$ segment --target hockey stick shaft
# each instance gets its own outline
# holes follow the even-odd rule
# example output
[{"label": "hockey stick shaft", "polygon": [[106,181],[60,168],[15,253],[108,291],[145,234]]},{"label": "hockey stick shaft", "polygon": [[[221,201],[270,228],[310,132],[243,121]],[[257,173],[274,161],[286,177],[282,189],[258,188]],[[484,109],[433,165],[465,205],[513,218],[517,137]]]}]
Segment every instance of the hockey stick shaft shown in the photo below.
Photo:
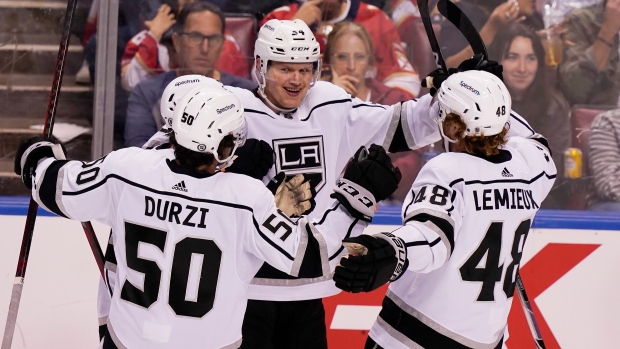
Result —
[{"label": "hockey stick shaft", "polygon": [[517,273],[516,278],[516,289],[527,321],[534,340],[536,345],[536,349],[545,349],[544,342],[533,311],[527,295],[525,289],[520,273]]},{"label": "hockey stick shaft", "polygon": [[[10,349],[12,344],[21,297],[25,275],[36,219],[38,205],[31,196],[29,203],[17,267],[4,332],[1,349]],[[69,0],[67,6],[58,54],[46,114],[43,131],[43,137],[50,138],[52,134],[58,101],[64,70],[64,66],[70,38],[70,31],[77,2],[77,0]],[[94,230],[89,222],[83,223],[84,229],[100,269],[101,274],[103,278],[103,254],[98,244]]]}]

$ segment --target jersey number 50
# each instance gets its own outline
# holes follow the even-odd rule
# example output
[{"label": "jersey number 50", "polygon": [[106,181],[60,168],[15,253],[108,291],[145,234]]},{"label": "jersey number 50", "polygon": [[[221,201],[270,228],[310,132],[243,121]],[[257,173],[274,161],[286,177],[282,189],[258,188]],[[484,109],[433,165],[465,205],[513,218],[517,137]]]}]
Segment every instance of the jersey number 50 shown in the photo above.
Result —
[{"label": "jersey number 50", "polygon": [[[222,252],[214,241],[190,237],[186,237],[175,244],[173,259],[170,274],[168,303],[175,313],[179,315],[200,318],[207,314],[213,307],[216,292]],[[125,222],[125,238],[127,267],[144,274],[143,287],[139,288],[133,285],[129,280],[125,280],[121,290],[121,298],[137,305],[148,308],[158,300],[162,271],[156,262],[138,257],[138,249],[141,242],[155,246],[163,253],[168,232],[131,223]],[[197,293],[195,302],[186,300],[187,283],[193,254],[201,255],[203,258]]]},{"label": "jersey number 50", "polygon": [[[477,301],[494,301],[494,285],[502,279],[502,273],[504,265],[499,265],[502,243],[502,235],[503,222],[492,222],[489,227],[483,239],[478,247],[464,264],[460,268],[461,278],[465,281],[482,282],[482,286]],[[531,223],[530,219],[520,222],[515,232],[511,252],[512,261],[505,270],[504,275],[503,290],[507,298],[513,297],[515,287],[516,277],[522,254],[522,247],[524,246]],[[486,255],[486,260],[483,267],[478,267],[484,259]]]}]

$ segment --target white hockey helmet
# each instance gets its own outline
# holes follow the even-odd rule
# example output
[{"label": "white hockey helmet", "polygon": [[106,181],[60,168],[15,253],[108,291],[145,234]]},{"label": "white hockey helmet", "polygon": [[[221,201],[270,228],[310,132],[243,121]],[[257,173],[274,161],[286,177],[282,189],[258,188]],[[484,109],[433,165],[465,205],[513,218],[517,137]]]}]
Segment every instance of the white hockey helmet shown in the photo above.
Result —
[{"label": "white hockey helmet", "polygon": [[311,30],[304,21],[299,19],[291,20],[284,20],[272,19],[267,22],[260,28],[255,46],[254,58],[259,60],[259,67],[251,69],[259,86],[259,91],[264,98],[264,89],[266,82],[266,74],[269,61],[293,63],[316,63],[314,69],[314,76],[311,86],[317,81],[320,73],[320,46]]},{"label": "white hockey helmet", "polygon": [[210,84],[222,86],[222,83],[214,79],[209,78],[202,75],[193,74],[191,75],[186,75],[180,76],[172,80],[166,87],[163,92],[160,102],[160,112],[164,121],[164,126],[169,129],[172,125],[172,120],[175,106],[182,97],[189,91],[199,86],[209,85]]},{"label": "white hockey helmet", "polygon": [[454,142],[443,134],[443,122],[448,114],[454,113],[460,116],[466,126],[464,136],[490,136],[499,134],[507,123],[511,112],[511,97],[506,86],[499,78],[489,72],[472,70],[453,74],[447,80],[442,83],[438,92],[439,114],[437,120],[440,125],[440,131],[445,141]]},{"label": "white hockey helmet", "polygon": [[[196,152],[213,154],[216,160],[221,163],[226,163],[233,159],[235,150],[244,144],[247,134],[247,125],[241,102],[237,96],[220,85],[209,85],[196,88],[186,93],[176,106],[174,112],[172,127],[177,143],[186,148]],[[221,142],[227,135],[232,135],[235,139],[235,145],[229,156],[221,160],[217,152]]]}]

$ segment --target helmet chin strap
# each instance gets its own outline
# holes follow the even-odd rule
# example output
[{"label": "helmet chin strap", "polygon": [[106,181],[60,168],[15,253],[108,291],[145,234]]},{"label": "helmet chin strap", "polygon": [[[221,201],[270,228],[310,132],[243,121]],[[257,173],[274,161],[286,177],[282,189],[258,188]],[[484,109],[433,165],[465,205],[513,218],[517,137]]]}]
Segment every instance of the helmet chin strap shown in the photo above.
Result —
[{"label": "helmet chin strap", "polygon": [[457,141],[449,138],[449,137],[445,135],[443,128],[443,121],[442,121],[437,125],[439,126],[439,130],[443,140],[444,146],[444,148],[446,152],[450,152],[450,148],[449,145],[450,143],[454,144],[458,142]]}]

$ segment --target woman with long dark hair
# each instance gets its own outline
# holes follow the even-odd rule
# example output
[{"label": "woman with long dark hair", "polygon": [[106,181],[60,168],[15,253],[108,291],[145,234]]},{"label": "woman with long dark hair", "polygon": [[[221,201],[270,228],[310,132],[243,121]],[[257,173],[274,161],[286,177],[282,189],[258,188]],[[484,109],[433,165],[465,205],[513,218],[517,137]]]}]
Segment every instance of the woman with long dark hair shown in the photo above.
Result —
[{"label": "woman with long dark hair", "polygon": [[490,58],[499,62],[503,65],[504,69],[503,75],[505,83],[513,99],[512,109],[524,117],[536,131],[544,135],[548,139],[554,160],[558,169],[558,176],[553,189],[544,204],[545,208],[564,208],[567,192],[563,174],[564,168],[563,153],[571,144],[571,128],[569,115],[570,107],[563,95],[551,84],[545,63],[545,52],[538,34],[532,29],[522,24],[515,23],[508,26],[498,33],[493,43],[489,48]]}]

